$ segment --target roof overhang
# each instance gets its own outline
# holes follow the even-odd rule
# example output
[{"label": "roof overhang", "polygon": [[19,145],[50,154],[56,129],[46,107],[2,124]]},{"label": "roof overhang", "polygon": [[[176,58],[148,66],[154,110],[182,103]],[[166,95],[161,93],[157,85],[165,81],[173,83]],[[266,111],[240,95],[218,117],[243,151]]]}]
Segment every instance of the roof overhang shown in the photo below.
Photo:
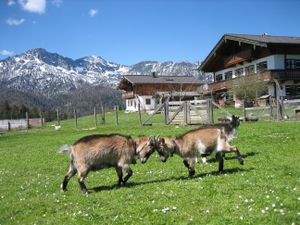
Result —
[{"label": "roof overhang", "polygon": [[201,71],[210,72],[212,71],[205,71],[205,69],[204,69],[210,61],[214,59],[214,58],[217,54],[218,48],[219,50],[222,45],[227,43],[227,41],[234,41],[239,43],[239,45],[242,43],[252,45],[255,50],[256,46],[264,47],[268,47],[267,43],[265,43],[257,41],[239,37],[231,35],[225,34],[219,41],[209,54],[197,69],[197,70]]}]

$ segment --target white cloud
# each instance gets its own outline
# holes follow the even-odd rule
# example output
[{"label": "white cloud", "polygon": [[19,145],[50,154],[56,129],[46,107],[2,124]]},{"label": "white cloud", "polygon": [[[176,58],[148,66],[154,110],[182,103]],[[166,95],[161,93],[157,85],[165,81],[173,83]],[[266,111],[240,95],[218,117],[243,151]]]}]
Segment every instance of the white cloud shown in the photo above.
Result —
[{"label": "white cloud", "polygon": [[15,53],[14,52],[6,50],[2,50],[1,52],[0,50],[0,55],[7,57],[11,56]]},{"label": "white cloud", "polygon": [[46,6],[46,0],[20,0],[18,1],[22,8],[26,11],[35,13],[42,14],[45,12]]},{"label": "white cloud", "polygon": [[25,22],[25,19],[24,18],[17,20],[19,19],[10,18],[9,17],[6,21],[7,24],[11,26],[16,26],[20,25]]},{"label": "white cloud", "polygon": [[98,12],[98,10],[96,9],[90,9],[89,11],[89,15],[92,17],[96,16],[96,15]]},{"label": "white cloud", "polygon": [[52,2],[51,2],[54,6],[59,7],[60,7],[63,2],[63,0],[52,0]]},{"label": "white cloud", "polygon": [[7,6],[11,6],[15,4],[16,3],[15,0],[8,0],[7,4],[9,5]]}]

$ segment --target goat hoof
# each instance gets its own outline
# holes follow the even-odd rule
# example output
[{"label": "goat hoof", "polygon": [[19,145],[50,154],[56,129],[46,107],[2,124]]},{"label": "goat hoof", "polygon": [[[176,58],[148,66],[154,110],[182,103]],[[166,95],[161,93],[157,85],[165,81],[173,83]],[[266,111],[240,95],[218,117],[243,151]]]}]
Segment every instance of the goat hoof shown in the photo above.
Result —
[{"label": "goat hoof", "polygon": [[195,170],[191,170],[193,171],[189,171],[189,176],[190,178],[194,176],[195,174]]},{"label": "goat hoof", "polygon": [[82,190],[83,194],[87,195],[91,193],[86,189],[84,189]]}]

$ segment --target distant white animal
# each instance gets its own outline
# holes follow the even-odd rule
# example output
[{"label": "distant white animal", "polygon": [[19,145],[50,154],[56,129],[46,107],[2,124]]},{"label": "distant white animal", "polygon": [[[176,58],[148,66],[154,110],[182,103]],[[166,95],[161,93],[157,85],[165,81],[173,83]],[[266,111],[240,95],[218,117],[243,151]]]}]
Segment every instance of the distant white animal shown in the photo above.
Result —
[{"label": "distant white animal", "polygon": [[55,124],[54,129],[57,131],[61,130],[61,126],[60,125],[56,125]]}]

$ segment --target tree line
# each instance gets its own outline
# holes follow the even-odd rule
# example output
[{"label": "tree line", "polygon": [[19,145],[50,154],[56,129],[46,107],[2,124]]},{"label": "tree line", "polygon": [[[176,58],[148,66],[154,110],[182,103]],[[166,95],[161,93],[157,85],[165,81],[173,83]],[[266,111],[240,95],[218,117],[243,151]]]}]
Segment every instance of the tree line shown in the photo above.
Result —
[{"label": "tree line", "polygon": [[[24,104],[18,105],[13,104],[6,100],[2,103],[0,103],[0,119],[17,119],[26,118],[26,113],[28,113],[28,117],[31,118],[38,118],[42,116],[42,117],[46,119],[46,121],[51,121],[56,119],[56,111],[44,111],[37,107],[31,107]],[[60,118],[66,118],[68,117],[66,113],[62,113]]]}]

